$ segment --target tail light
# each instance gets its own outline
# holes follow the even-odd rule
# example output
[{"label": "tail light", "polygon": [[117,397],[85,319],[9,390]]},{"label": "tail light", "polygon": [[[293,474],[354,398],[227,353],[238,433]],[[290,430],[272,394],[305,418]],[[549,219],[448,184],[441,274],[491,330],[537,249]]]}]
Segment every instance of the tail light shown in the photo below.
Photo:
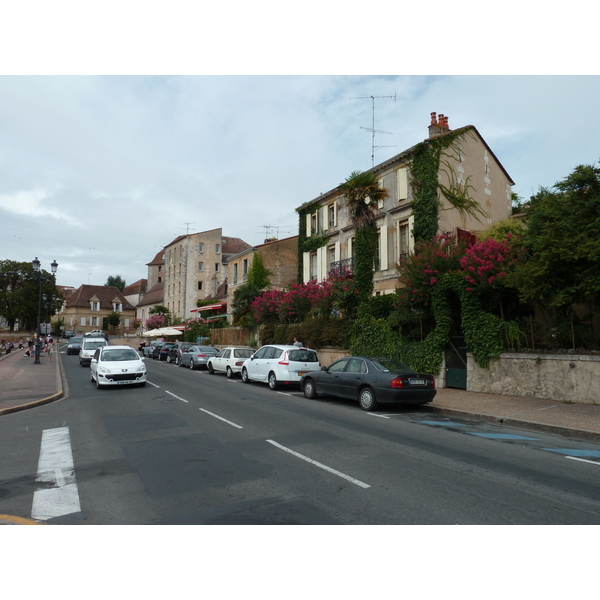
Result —
[{"label": "tail light", "polygon": [[435,377],[432,377],[431,380],[431,387],[434,388],[436,387],[435,381]]},{"label": "tail light", "polygon": [[288,354],[288,353],[286,350],[283,355],[282,360],[277,363],[281,365],[287,366],[289,365]]},{"label": "tail light", "polygon": [[198,358],[205,357],[208,355],[206,354],[198,354],[197,356]]},{"label": "tail light", "polygon": [[235,364],[235,366],[242,366],[244,361],[237,361]]},{"label": "tail light", "polygon": [[404,383],[402,379],[402,377],[395,377],[390,383],[390,387],[393,388],[402,388],[404,387]]}]

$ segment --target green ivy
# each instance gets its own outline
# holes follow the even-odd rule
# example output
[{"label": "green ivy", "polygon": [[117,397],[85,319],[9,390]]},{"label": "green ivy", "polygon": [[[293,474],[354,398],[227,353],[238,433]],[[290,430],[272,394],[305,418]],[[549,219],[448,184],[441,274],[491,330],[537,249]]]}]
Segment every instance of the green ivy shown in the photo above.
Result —
[{"label": "green ivy", "polygon": [[306,229],[306,215],[314,213],[321,205],[320,201],[316,200],[296,210],[299,216],[298,237],[297,281],[300,285],[304,281],[303,264],[303,256],[306,252],[311,253],[326,245],[328,240],[328,236],[308,236]]},{"label": "green ivy", "polygon": [[377,229],[375,224],[370,224],[356,229],[355,233],[354,260],[354,278],[359,294],[360,301],[367,302],[371,297],[373,292],[374,286],[373,280],[375,267],[374,262],[378,241],[378,237]]}]

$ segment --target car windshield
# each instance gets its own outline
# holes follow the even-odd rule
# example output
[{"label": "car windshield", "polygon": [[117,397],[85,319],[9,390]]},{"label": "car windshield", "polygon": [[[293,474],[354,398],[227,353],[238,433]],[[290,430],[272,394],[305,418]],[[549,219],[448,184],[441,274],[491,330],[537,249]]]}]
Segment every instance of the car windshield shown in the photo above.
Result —
[{"label": "car windshield", "polygon": [[69,342],[70,344],[74,344],[79,343],[80,345],[82,341],[82,337],[72,337]]},{"label": "car windshield", "polygon": [[110,349],[103,352],[101,356],[102,361],[112,362],[115,361],[123,361],[138,360],[139,356],[135,350],[131,349]]},{"label": "car windshield", "polygon": [[370,361],[378,370],[386,372],[397,373],[414,373],[415,371],[405,364],[399,361],[394,359],[382,358],[371,358]]}]

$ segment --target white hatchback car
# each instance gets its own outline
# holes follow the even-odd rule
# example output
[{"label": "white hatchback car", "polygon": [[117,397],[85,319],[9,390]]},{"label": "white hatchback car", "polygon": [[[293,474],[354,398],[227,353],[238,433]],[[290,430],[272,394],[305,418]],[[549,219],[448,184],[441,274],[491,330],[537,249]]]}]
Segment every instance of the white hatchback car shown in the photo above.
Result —
[{"label": "white hatchback car", "polygon": [[124,385],[135,385],[144,386],[146,382],[146,365],[136,350],[128,346],[115,346],[103,346],[96,350],[90,364],[90,379],[100,389],[105,386]]},{"label": "white hatchback car", "polygon": [[303,374],[312,370],[320,370],[320,364],[317,354],[313,349],[301,348],[291,345],[267,345],[262,347],[243,363],[241,374],[242,380],[245,384],[254,381],[267,382],[271,390],[277,389],[280,384],[299,384]]},{"label": "white hatchback car", "polygon": [[236,374],[240,373],[244,362],[247,358],[251,357],[254,352],[252,349],[243,347],[226,347],[220,350],[218,354],[209,358],[207,365],[208,372],[212,374],[215,372],[225,372],[227,377],[231,378]]},{"label": "white hatchback car", "polygon": [[79,353],[79,362],[82,367],[90,365],[93,355],[98,348],[108,345],[106,339],[99,337],[82,337],[81,347]]}]

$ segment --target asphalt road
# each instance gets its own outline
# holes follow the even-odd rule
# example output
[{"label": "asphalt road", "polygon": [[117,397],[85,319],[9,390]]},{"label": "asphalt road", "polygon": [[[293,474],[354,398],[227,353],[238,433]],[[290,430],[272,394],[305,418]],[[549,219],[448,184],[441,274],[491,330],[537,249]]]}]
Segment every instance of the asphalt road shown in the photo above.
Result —
[{"label": "asphalt road", "polygon": [[52,523],[95,524],[600,524],[600,445],[482,423],[445,419],[423,408],[385,408],[377,413],[364,413],[356,403],[328,398],[307,401],[297,388],[273,393],[263,384],[251,384],[148,359],[149,382],[146,387],[97,390],[89,379],[89,368],[80,368],[77,356],[62,355],[68,384],[67,397],[54,403],[0,418],[0,513]]}]

